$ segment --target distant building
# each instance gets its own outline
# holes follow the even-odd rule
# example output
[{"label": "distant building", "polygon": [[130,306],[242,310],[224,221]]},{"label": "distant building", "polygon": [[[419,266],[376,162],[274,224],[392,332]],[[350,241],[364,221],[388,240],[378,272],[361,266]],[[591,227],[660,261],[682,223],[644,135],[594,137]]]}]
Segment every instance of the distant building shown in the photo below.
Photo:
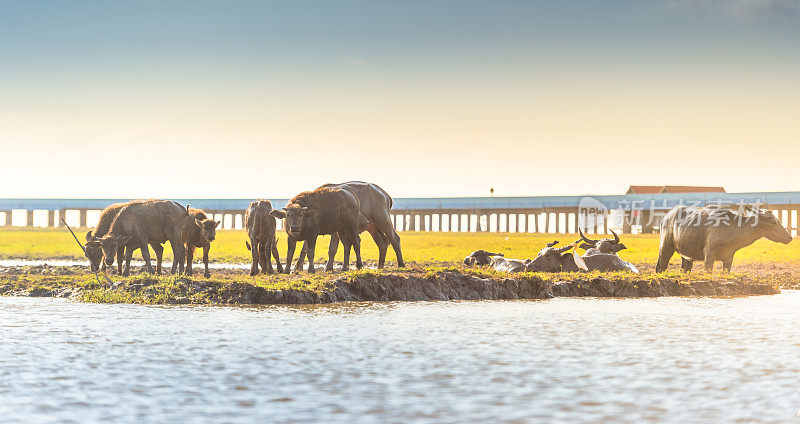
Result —
[{"label": "distant building", "polygon": [[627,194],[651,194],[674,193],[693,193],[716,192],[725,192],[724,187],[700,186],[681,186],[673,185],[655,186],[631,185],[626,193]]}]

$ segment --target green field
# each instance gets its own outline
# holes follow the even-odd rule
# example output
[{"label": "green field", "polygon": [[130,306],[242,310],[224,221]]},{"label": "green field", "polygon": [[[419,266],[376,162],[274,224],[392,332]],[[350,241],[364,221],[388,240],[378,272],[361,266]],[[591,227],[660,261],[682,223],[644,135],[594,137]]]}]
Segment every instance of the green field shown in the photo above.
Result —
[{"label": "green field", "polygon": [[[575,235],[563,234],[463,233],[415,232],[400,232],[405,261],[421,263],[460,261],[472,251],[479,249],[501,252],[511,258],[532,258],[548,241],[560,240],[563,245],[576,239]],[[0,228],[0,259],[83,259],[83,254],[66,229],[12,228]],[[738,264],[769,263],[798,263],[800,259],[800,242],[795,240],[787,246],[763,239],[737,252],[734,267]],[[250,261],[250,252],[245,248],[246,232],[239,230],[218,231],[217,241],[213,242],[210,257],[213,262],[245,263]],[[658,235],[625,235],[621,238],[628,249],[621,252],[620,256],[629,261],[639,264],[655,264],[657,257]],[[377,249],[369,234],[362,233],[362,255],[365,260],[377,260]],[[316,254],[318,260],[327,259],[328,236],[323,236],[318,240]],[[282,259],[286,255],[286,239],[284,233],[278,232],[278,242]],[[389,263],[396,260],[390,246],[387,256]],[[167,248],[164,256],[171,259],[171,250]],[[336,259],[342,259],[341,246]],[[81,240],[86,229],[78,232]],[[672,263],[678,263],[679,259],[674,257]]]}]

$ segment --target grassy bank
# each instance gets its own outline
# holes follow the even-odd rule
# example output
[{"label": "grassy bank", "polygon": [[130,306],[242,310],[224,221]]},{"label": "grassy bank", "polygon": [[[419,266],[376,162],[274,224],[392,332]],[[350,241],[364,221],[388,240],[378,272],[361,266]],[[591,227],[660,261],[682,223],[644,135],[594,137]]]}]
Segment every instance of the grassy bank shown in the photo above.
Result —
[{"label": "grassy bank", "polygon": [[[402,232],[400,237],[405,260],[420,263],[445,262],[458,262],[471,252],[480,249],[502,252],[509,258],[531,258],[549,241],[558,240],[566,244],[576,239],[576,235],[562,234],[461,233],[438,233]],[[65,229],[0,228],[0,259],[83,259],[83,253]],[[763,239],[736,253],[734,265],[774,263],[800,264],[800,242],[794,241],[787,246]],[[211,260],[215,262],[245,263],[250,261],[250,253],[245,247],[246,235],[244,231],[224,230],[218,232],[217,240],[212,245]],[[619,253],[623,258],[637,264],[654,264],[657,258],[658,235],[625,235],[622,242],[629,248]],[[362,236],[362,254],[365,260],[377,260],[377,248],[369,235],[365,232]],[[317,261],[326,259],[329,237],[323,235],[318,242],[316,251]],[[278,232],[278,241],[281,257],[285,257],[286,241],[284,233]],[[387,258],[390,262],[395,260],[394,254],[390,247]],[[167,247],[165,255],[171,258],[171,250]],[[83,237],[86,229],[79,231],[79,237]],[[337,255],[339,261],[342,257],[341,247]],[[676,255],[672,263],[680,262]],[[140,258],[138,251],[134,257]]]},{"label": "grassy bank", "polygon": [[99,281],[81,266],[69,267],[31,266],[0,269],[0,295],[13,295],[47,297],[68,297],[87,302],[157,304],[265,304],[282,303],[293,304],[347,301],[498,299],[542,299],[560,296],[603,296],[626,297],[775,294],[780,290],[776,284],[765,283],[747,275],[668,272],[663,274],[597,273],[537,273],[507,274],[481,268],[468,268],[461,265],[414,267],[404,270],[366,270],[312,274],[261,276],[252,277],[239,271],[221,271],[209,279],[180,276],[157,276],[138,274],[126,278],[114,277],[112,282]]}]

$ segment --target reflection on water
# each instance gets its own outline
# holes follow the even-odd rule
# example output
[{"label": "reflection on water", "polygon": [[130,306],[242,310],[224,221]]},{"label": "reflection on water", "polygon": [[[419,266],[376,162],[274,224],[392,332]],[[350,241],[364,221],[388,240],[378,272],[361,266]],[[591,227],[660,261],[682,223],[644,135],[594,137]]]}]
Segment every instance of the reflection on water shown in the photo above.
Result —
[{"label": "reflection on water", "polygon": [[800,406],[798,383],[800,364],[800,291],[780,295],[726,299],[556,299],[541,301],[421,302],[252,307],[172,307],[80,304],[58,299],[0,298],[0,411],[4,422],[60,421],[257,422],[325,421],[332,422],[484,421],[601,422],[792,422]]}]

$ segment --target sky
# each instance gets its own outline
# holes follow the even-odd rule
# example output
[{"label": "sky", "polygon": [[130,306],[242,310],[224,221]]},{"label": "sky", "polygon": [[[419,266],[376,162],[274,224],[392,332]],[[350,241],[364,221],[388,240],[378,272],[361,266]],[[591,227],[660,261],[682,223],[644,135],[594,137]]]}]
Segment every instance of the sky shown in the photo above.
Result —
[{"label": "sky", "polygon": [[486,196],[492,187],[498,196],[622,194],[630,184],[722,185],[729,191],[800,191],[797,169],[800,146],[800,0],[528,1],[136,1],[0,1],[0,145],[5,160],[0,168],[0,197],[137,198],[281,198],[331,182],[362,180],[376,182],[395,197]]}]

